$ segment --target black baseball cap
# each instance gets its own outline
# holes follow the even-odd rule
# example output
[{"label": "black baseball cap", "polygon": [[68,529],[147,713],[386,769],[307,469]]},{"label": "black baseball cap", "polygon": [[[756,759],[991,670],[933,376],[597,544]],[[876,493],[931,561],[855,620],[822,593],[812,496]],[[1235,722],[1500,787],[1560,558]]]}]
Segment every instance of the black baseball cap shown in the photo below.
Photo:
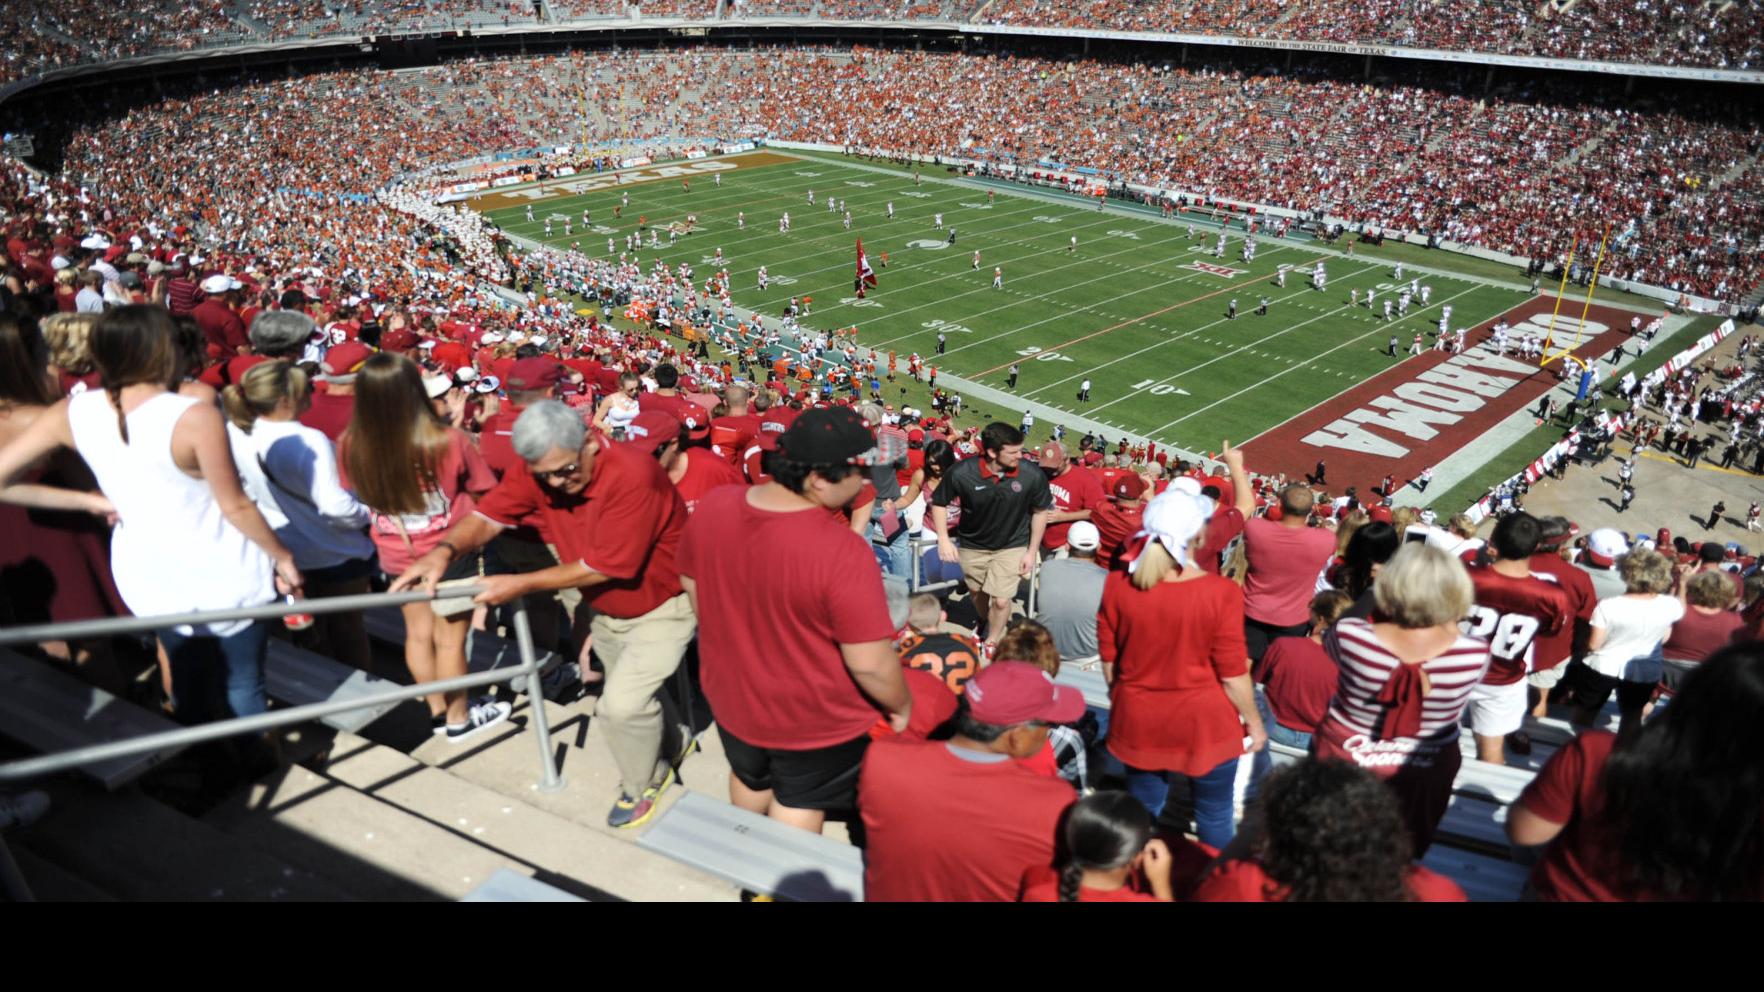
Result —
[{"label": "black baseball cap", "polygon": [[810,465],[873,464],[877,454],[877,444],[873,427],[856,411],[846,406],[804,410],[777,440],[777,449],[792,461]]}]

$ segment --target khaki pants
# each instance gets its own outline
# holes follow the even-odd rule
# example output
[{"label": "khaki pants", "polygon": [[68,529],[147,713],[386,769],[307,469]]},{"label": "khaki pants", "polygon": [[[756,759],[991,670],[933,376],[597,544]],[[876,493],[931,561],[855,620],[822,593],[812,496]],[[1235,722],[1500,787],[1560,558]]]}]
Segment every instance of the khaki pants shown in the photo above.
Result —
[{"label": "khaki pants", "polygon": [[678,721],[665,711],[672,708],[662,688],[675,671],[696,631],[696,620],[687,594],[681,593],[641,616],[627,620],[596,614],[590,624],[594,648],[604,663],[606,679],[594,716],[601,723],[620,775],[622,788],[627,795],[637,799],[645,788],[661,784],[672,756],[663,752],[664,736],[673,735]]}]

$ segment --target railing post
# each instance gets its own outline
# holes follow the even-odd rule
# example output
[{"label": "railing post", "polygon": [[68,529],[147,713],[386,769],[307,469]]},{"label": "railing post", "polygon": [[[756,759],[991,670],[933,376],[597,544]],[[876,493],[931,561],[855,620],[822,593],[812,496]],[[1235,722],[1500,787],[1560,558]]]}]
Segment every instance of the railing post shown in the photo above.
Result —
[{"label": "railing post", "polygon": [[533,726],[541,758],[542,778],[538,787],[541,792],[554,792],[562,790],[563,782],[557,771],[551,749],[551,739],[545,705],[547,701],[543,691],[543,681],[532,639],[524,598],[517,597],[512,603],[513,611],[512,623],[523,666],[527,671],[527,694],[532,714]]}]

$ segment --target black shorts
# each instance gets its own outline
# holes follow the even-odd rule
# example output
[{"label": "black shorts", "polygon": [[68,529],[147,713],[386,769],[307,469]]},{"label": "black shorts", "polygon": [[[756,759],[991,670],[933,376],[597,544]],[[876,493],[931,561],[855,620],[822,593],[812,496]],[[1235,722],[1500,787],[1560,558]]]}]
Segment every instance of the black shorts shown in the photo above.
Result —
[{"label": "black shorts", "polygon": [[1652,697],[1657,682],[1631,681],[1603,674],[1577,660],[1563,683],[1569,686],[1568,702],[1593,711],[1601,710],[1615,691],[1620,712],[1635,712],[1641,710]]},{"label": "black shorts", "polygon": [[871,738],[866,734],[837,745],[809,750],[787,750],[757,747],[742,741],[719,724],[718,732],[733,773],[744,786],[755,791],[771,791],[781,805],[799,809],[822,810],[850,810],[856,808],[857,785],[863,757]]}]

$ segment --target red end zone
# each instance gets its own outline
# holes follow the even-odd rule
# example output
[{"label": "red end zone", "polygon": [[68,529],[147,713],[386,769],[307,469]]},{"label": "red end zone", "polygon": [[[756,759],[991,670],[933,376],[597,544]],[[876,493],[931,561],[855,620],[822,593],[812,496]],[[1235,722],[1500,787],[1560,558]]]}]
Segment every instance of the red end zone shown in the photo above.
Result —
[{"label": "red end zone", "polygon": [[[1532,404],[1558,381],[1554,362],[1545,370],[1510,355],[1503,358],[1484,348],[1495,318],[1472,329],[1465,352],[1455,356],[1431,350],[1410,359],[1245,444],[1256,472],[1282,472],[1297,478],[1311,472],[1319,459],[1328,462],[1328,479],[1335,489],[1352,484],[1368,490],[1389,474],[1404,484],[1515,412]],[[1627,340],[1630,311],[1595,303],[1585,316],[1585,335],[1575,354],[1582,357],[1603,354]],[[1529,333],[1543,334],[1555,305],[1554,298],[1540,296],[1501,315],[1510,323],[1509,342]],[[1574,314],[1585,304],[1565,302],[1555,325],[1557,348],[1577,330]],[[1400,345],[1407,344],[1412,334],[1402,334]]]}]

